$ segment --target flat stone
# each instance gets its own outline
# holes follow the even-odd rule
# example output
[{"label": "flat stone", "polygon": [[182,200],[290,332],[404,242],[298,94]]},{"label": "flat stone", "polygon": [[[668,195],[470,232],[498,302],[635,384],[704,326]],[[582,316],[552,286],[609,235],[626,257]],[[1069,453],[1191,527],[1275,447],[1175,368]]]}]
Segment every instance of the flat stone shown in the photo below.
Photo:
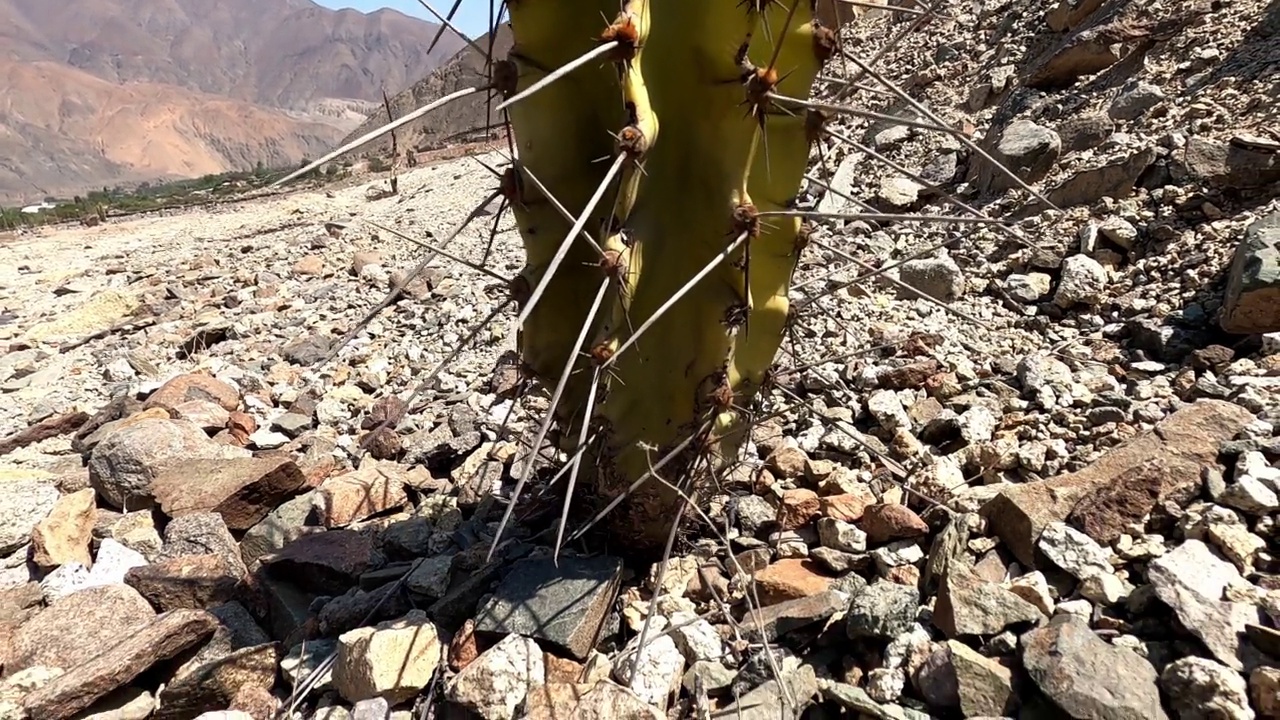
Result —
[{"label": "flat stone", "polygon": [[1072,528],[1065,523],[1058,522],[1047,525],[1039,539],[1038,548],[1054,564],[1081,581],[1095,575],[1112,573],[1112,567],[1109,561],[1109,553],[1088,536]]},{"label": "flat stone", "polygon": [[859,525],[867,534],[867,538],[870,543],[878,545],[895,540],[916,538],[928,534],[930,528],[915,512],[901,504],[876,504],[867,507]]},{"label": "flat stone", "polygon": [[370,459],[364,462],[359,470],[327,479],[318,489],[314,500],[318,519],[323,526],[330,528],[344,526],[380,513],[405,506],[408,501],[401,478],[402,469],[394,463],[385,463]]},{"label": "flat stone", "polygon": [[1173,609],[1180,622],[1205,644],[1218,661],[1237,671],[1241,671],[1255,662],[1257,651],[1243,638],[1248,625],[1261,623],[1260,609],[1252,604],[1222,600],[1224,590],[1239,574],[1229,562],[1217,558],[1202,541],[1189,540],[1177,549],[1152,561],[1148,567],[1148,578],[1161,602]]},{"label": "flat stone", "polygon": [[20,626],[13,634],[5,668],[7,673],[33,666],[55,667],[68,670],[86,659],[86,649],[108,647],[153,621],[156,613],[143,597],[130,587],[118,584],[84,589],[61,598]]},{"label": "flat stone", "polygon": [[750,611],[742,622],[743,631],[754,637],[759,636],[763,631],[763,640],[774,641],[790,632],[825,621],[847,606],[848,601],[842,593],[834,590],[829,590],[817,594],[784,602]]},{"label": "flat stone", "polygon": [[93,706],[76,716],[76,720],[147,720],[152,717],[156,699],[148,690],[136,687],[123,687],[98,700]]},{"label": "flat stone", "polygon": [[990,582],[986,582],[962,566],[953,566],[943,579],[933,614],[933,623],[950,638],[968,635],[995,635],[1015,624],[1039,622],[1044,616],[1039,609],[1009,590]]},{"label": "flat stone", "polygon": [[153,494],[167,515],[175,517],[202,512],[217,512],[231,530],[247,530],[263,519],[277,506],[301,490],[305,484],[305,476],[292,460],[248,457],[214,460],[194,459],[162,469],[155,474],[152,484]]},{"label": "flat stone", "polygon": [[1091,204],[1103,197],[1122,199],[1132,196],[1134,186],[1143,173],[1156,160],[1156,150],[1151,147],[1145,147],[1128,155],[1109,160],[1102,165],[1077,171],[1047,192],[1046,196],[1049,201],[1062,208]]},{"label": "flat stone", "polygon": [[[198,460],[219,461],[248,458],[250,454],[247,450],[211,441],[197,425],[188,421],[157,418],[146,418],[113,432],[96,445],[90,455],[88,466],[91,485],[111,507],[135,510],[149,507],[153,501],[152,484],[160,471],[171,463],[180,466],[171,475],[177,475],[173,482],[179,486],[191,477],[180,474]],[[217,468],[219,463],[213,462],[212,467]]]},{"label": "flat stone", "polygon": [[277,553],[288,544],[305,534],[321,532],[325,530],[311,522],[314,517],[314,490],[292,498],[275,508],[262,520],[246,531],[239,544],[241,557],[246,567],[251,567],[261,558],[266,555]]},{"label": "flat stone", "polygon": [[1111,645],[1096,636],[1084,621],[1070,614],[1061,614],[1052,619],[1048,625],[1024,634],[1020,639],[1021,655],[1024,668],[1043,693],[1072,717],[1099,720],[1157,720],[1168,717],[1161,705],[1155,670],[1146,659],[1125,648]]},{"label": "flat stone", "polygon": [[210,512],[195,513],[172,519],[165,527],[163,545],[156,561],[185,556],[194,556],[216,553],[221,557],[234,576],[241,577],[247,574],[247,569],[241,560],[239,547],[220,514]]},{"label": "flat stone", "polygon": [[239,391],[227,384],[205,373],[191,373],[177,376],[167,381],[145,400],[144,409],[157,407],[172,410],[187,402],[194,401],[212,402],[228,412],[239,409],[240,395]]},{"label": "flat stone", "polygon": [[543,640],[581,660],[586,658],[606,616],[620,580],[622,564],[617,558],[605,556],[588,557],[561,556],[558,568],[552,558],[530,558],[519,561],[499,584],[489,601],[482,606],[476,616],[476,628],[479,632],[508,635],[516,634]]},{"label": "flat stone", "polygon": [[297,581],[300,586],[318,593],[339,594],[356,585],[359,577],[368,568],[373,550],[371,541],[366,535],[350,530],[331,530],[323,533],[302,536],[274,555],[264,559],[268,571],[278,577]]},{"label": "flat stone", "polygon": [[817,565],[808,559],[791,558],[777,561],[756,573],[755,578],[760,594],[760,602],[766,606],[813,595],[826,591],[831,583],[831,578],[818,571]]},{"label": "flat stone", "polygon": [[131,569],[125,576],[125,583],[134,588],[154,606],[162,612],[181,608],[202,609],[233,600],[241,595],[243,575],[237,575],[237,569],[230,566],[221,554],[187,555],[164,559],[152,564]]},{"label": "flat stone", "polygon": [[23,706],[31,716],[51,720],[64,720],[89,707],[100,698],[128,683],[154,664],[165,661],[194,646],[209,636],[217,626],[217,620],[207,612],[199,610],[179,610],[159,616],[153,621],[129,634],[114,638],[113,642],[105,644],[106,650],[70,669],[66,673],[24,699]]},{"label": "flat stone", "polygon": [[199,713],[232,707],[243,694],[251,690],[269,691],[274,684],[280,652],[239,603],[228,603],[213,607],[210,612],[216,617],[219,623],[212,636],[193,656],[176,669],[158,695],[159,706],[152,720],[185,720]]},{"label": "flat stone", "polygon": [[1155,429],[1114,448],[1082,470],[1043,481],[1019,484],[1006,488],[984,505],[981,512],[997,536],[1004,541],[1019,562],[1030,567],[1036,567],[1036,544],[1045,527],[1073,516],[1073,523],[1096,540],[1107,542],[1102,537],[1128,525],[1131,512],[1111,513],[1098,510],[1072,516],[1078,505],[1087,508],[1100,508],[1104,505],[1081,503],[1092,496],[1125,481],[1141,467],[1141,472],[1162,472],[1161,493],[1177,494],[1182,487],[1201,485],[1200,468],[1215,464],[1219,446],[1254,420],[1253,414],[1238,405],[1218,400],[1200,400],[1176,412],[1158,424]]},{"label": "flat stone", "polygon": [[412,698],[429,685],[443,657],[444,648],[435,625],[419,610],[414,610],[403,618],[349,631],[339,636],[337,656],[333,671],[334,686],[345,700],[353,702],[375,697],[382,697],[395,704]]},{"label": "flat stone", "polygon": [[1232,264],[1228,272],[1228,280],[1220,326],[1227,332],[1245,334],[1274,332],[1280,330],[1280,260],[1280,211],[1260,218],[1251,224],[1236,249]]},{"label": "flat stone", "polygon": [[949,639],[947,645],[951,668],[955,679],[959,704],[964,717],[971,718],[984,716],[999,717],[1016,717],[1019,704],[1019,698],[1013,687],[1013,670],[994,659],[986,657],[958,641]]},{"label": "flat stone", "polygon": [[89,567],[92,563],[90,545],[96,514],[96,494],[93,489],[88,488],[63,496],[55,503],[50,513],[33,527],[31,538],[33,546],[32,560],[38,566],[45,568],[57,567],[70,562],[76,562]]},{"label": "flat stone", "polygon": [[801,665],[796,671],[785,675],[781,680],[772,678],[739,698],[734,702],[710,714],[712,720],[770,720],[787,717],[801,717],[804,710],[818,693],[819,689],[816,674],[811,665]]},{"label": "flat stone", "polygon": [[462,706],[486,720],[515,720],[517,708],[523,703],[531,690],[544,682],[545,670],[542,652],[536,642],[528,638],[513,634],[486,651],[453,678],[446,687],[445,695],[449,700]]}]

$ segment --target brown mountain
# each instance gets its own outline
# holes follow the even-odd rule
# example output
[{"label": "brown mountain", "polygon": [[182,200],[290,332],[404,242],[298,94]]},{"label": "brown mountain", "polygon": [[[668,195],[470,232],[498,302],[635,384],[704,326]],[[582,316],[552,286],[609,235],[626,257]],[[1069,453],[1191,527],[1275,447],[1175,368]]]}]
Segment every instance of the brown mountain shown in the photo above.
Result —
[{"label": "brown mountain", "polygon": [[[478,93],[453,102],[428,114],[396,132],[400,150],[408,147],[429,148],[482,129],[486,124],[486,110],[492,110],[485,93]],[[486,56],[468,45],[447,63],[392,98],[392,114],[398,118],[441,97],[465,88],[485,86],[488,76]],[[386,123],[387,117],[384,108],[377,108],[342,141],[347,142]],[[513,43],[509,26],[503,23],[494,37],[492,54],[496,59],[505,58]],[[362,152],[387,153],[391,147],[388,136],[364,145]],[[490,46],[489,34],[475,40],[476,45],[487,52]],[[489,121],[496,125],[501,121],[500,115],[490,112]]]},{"label": "brown mountain", "polygon": [[0,0],[0,76],[6,91],[0,95],[0,202],[10,203],[108,185],[252,167],[258,160],[281,166],[324,151],[359,123],[383,90],[399,92],[456,53],[464,41],[448,32],[430,55],[426,50],[438,26],[387,9],[367,14],[351,10],[327,10],[307,0],[84,0],[72,3],[37,0]]}]

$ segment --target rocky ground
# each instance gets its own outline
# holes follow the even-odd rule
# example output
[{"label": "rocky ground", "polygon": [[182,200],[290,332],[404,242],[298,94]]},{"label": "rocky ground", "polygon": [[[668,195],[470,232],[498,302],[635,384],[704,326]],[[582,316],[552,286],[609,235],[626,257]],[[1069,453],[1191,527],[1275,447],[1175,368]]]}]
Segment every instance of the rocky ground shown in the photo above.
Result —
[{"label": "rocky ground", "polygon": [[[1280,718],[1280,140],[1271,134],[1280,82],[1280,3],[1009,2],[939,3],[952,17],[913,35],[877,65],[961,133],[934,134],[900,123],[835,120],[805,199],[825,209],[954,213],[948,194],[994,217],[1023,218],[1014,228],[858,221],[826,222],[803,262],[793,302],[812,302],[793,329],[745,462],[665,568],[627,566],[607,547],[574,545],[554,565],[535,517],[491,561],[486,559],[512,468],[547,402],[514,392],[510,312],[463,341],[506,297],[502,281],[441,259],[347,344],[338,342],[424,254],[389,229],[440,244],[496,184],[488,169],[467,158],[401,174],[399,195],[385,195],[386,179],[226,208],[49,232],[0,245],[0,676],[0,718],[392,718],[870,717]],[[519,241],[495,203],[448,246],[504,278],[520,269]],[[844,31],[849,51],[865,59],[914,19],[867,16]],[[891,96],[864,90],[850,102],[907,117],[925,113]],[[1031,181],[1043,200],[989,170],[969,140]],[[358,445],[385,418],[401,420],[361,461]],[[894,265],[940,242],[947,246],[856,284],[866,267]],[[414,394],[430,369],[461,347],[447,368]],[[874,162],[874,152],[916,177]]]}]

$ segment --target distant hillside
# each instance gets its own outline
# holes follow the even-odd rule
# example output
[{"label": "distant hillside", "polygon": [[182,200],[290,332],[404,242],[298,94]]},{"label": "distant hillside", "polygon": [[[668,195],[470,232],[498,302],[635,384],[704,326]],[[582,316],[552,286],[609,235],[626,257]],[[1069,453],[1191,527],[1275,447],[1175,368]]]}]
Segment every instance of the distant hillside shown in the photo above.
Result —
[{"label": "distant hillside", "polygon": [[329,10],[306,0],[0,0],[0,185],[0,203],[10,204],[115,184],[249,168],[259,161],[283,166],[323,152],[359,123],[381,98],[382,89],[398,93],[457,53],[464,41],[448,32],[430,55],[426,50],[438,26],[388,9],[366,14],[351,10]]},{"label": "distant hillside", "polygon": [[[393,115],[398,118],[434,100],[464,88],[482,86],[487,83],[486,58],[468,45],[463,50],[441,67],[418,81],[411,88],[394,96],[391,103]],[[401,149],[409,147],[430,148],[464,133],[483,128],[486,122],[486,100],[484,92],[454,102],[427,115],[396,132]],[[388,119],[383,108],[378,108],[357,128],[349,133],[343,142],[349,141],[386,123]],[[504,58],[513,44],[510,29],[506,24],[500,26],[494,40],[494,58]],[[364,146],[363,152],[389,153],[390,141],[389,136]],[[487,34],[476,40],[478,46],[487,50],[490,40]],[[489,116],[494,125],[500,121],[500,114],[494,113]]]}]

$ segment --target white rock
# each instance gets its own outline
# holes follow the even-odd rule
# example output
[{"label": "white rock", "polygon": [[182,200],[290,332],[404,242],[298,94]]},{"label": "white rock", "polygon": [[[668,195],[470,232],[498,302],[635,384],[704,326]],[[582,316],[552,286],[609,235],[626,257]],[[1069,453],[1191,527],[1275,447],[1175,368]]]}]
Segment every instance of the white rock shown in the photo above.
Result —
[{"label": "white rock", "polygon": [[637,662],[637,652],[640,636],[633,638],[624,649],[623,656],[615,663],[614,678],[625,687],[629,687],[636,695],[649,704],[666,711],[671,695],[680,687],[685,665],[685,658],[670,636],[655,637],[663,628],[658,625],[664,625],[656,619],[651,625],[644,649]]},{"label": "white rock", "polygon": [[865,552],[867,548],[867,534],[855,525],[833,518],[824,517],[818,520],[817,529],[822,546],[849,553],[858,553]]},{"label": "white rock", "polygon": [[545,682],[545,668],[542,651],[535,640],[518,635],[510,635],[480,655],[450,682],[445,692],[448,699],[463,706],[486,720],[515,720],[517,708],[523,704],[530,689]]},{"label": "white rock", "polygon": [[1079,591],[1082,596],[1096,603],[1109,606],[1114,605],[1127,597],[1132,592],[1132,588],[1121,578],[1111,573],[1098,573],[1087,577],[1081,582]]},{"label": "white rock", "polygon": [[1186,657],[1175,661],[1166,666],[1160,676],[1160,685],[1168,696],[1175,715],[1180,720],[1253,720],[1255,715],[1249,704],[1247,684],[1239,673],[1214,661],[1198,657]]},{"label": "white rock", "polygon": [[691,612],[681,611],[671,614],[670,621],[675,628],[672,633],[676,643],[689,665],[702,661],[719,661],[724,655],[723,641],[715,628],[706,620]]},{"label": "white rock", "polygon": [[398,703],[413,697],[430,683],[442,659],[443,647],[435,626],[422,610],[414,610],[401,618],[381,623],[374,627],[361,627],[342,634],[338,639],[337,655],[333,669],[333,684],[343,698],[353,703],[370,697],[381,696]]},{"label": "white rock", "polygon": [[1042,533],[1038,542],[1039,549],[1056,565],[1081,580],[1096,574],[1113,572],[1112,567],[1109,561],[1109,553],[1091,538],[1062,522],[1049,523]]},{"label": "white rock", "polygon": [[1078,304],[1096,305],[1100,302],[1107,284],[1106,270],[1095,260],[1085,255],[1075,255],[1065,259],[1062,264],[1062,273],[1054,299],[1055,304],[1065,309]]}]

